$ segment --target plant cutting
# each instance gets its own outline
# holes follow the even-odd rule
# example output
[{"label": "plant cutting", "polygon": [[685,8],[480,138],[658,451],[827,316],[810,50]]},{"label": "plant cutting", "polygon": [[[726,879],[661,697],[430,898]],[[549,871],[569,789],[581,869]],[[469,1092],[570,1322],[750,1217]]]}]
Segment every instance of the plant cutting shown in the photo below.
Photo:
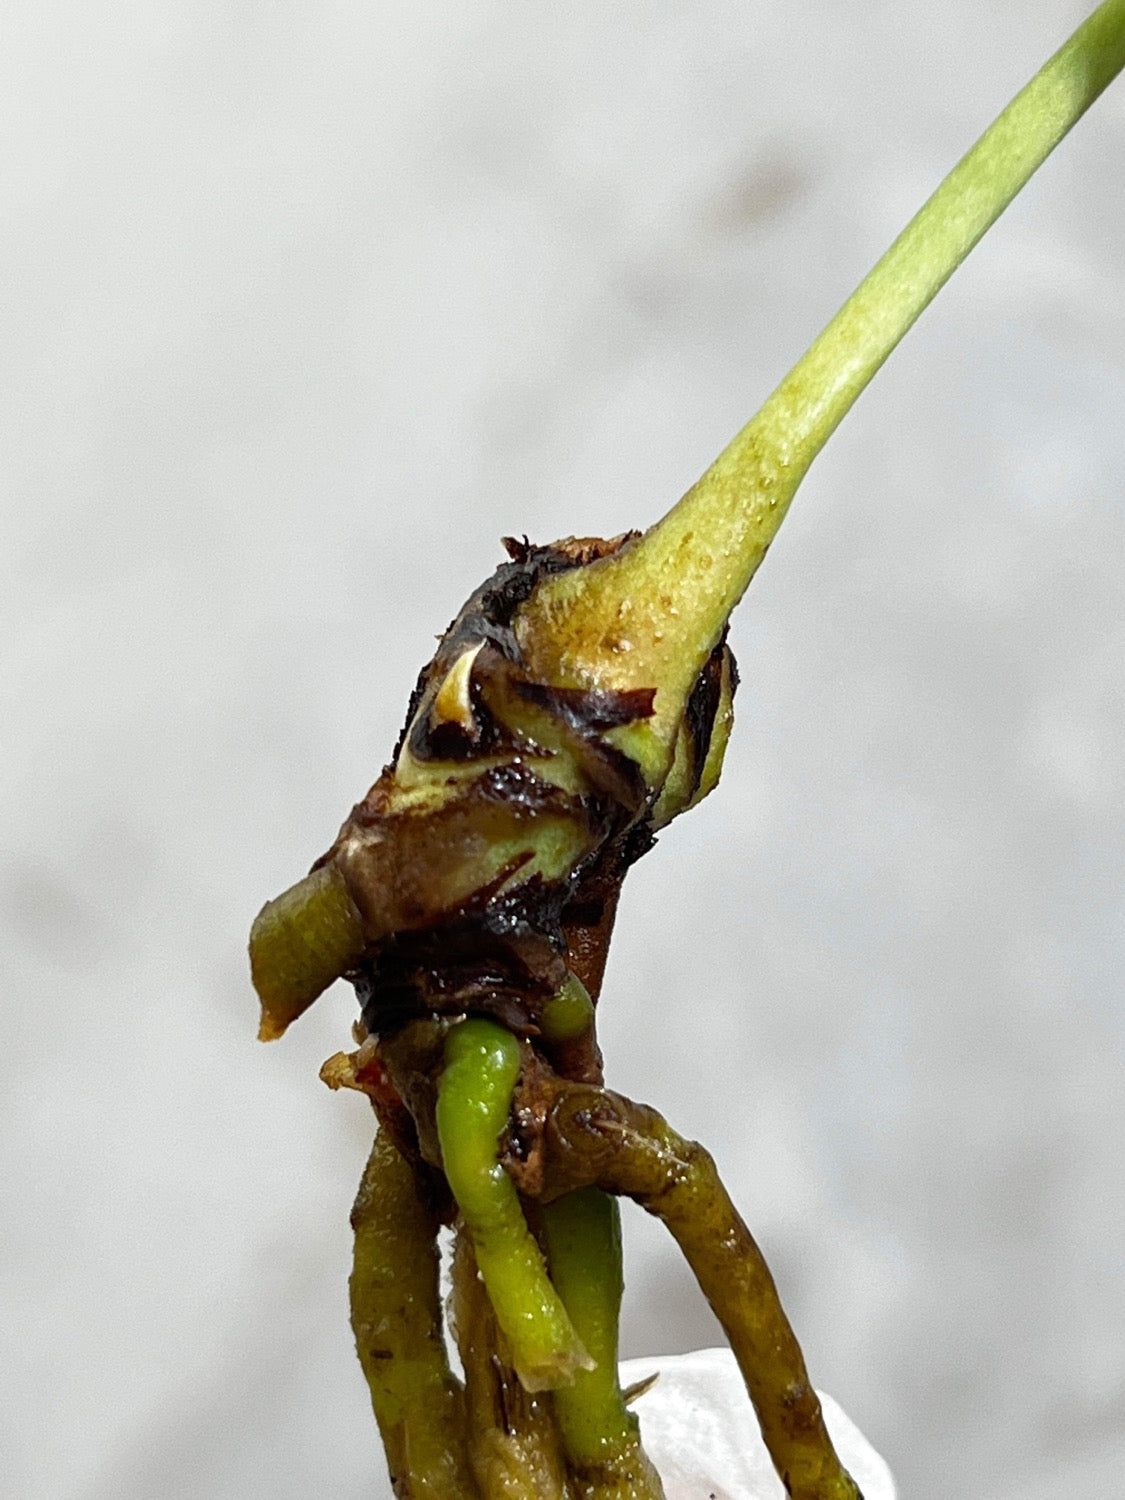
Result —
[{"label": "plant cutting", "polygon": [[[328,1060],[324,1080],[368,1094],[379,1128],[353,1213],[352,1323],[398,1496],[654,1498],[663,1492],[616,1369],[621,1267],[617,1198],[630,1197],[668,1226],[728,1335],[778,1475],[800,1500],[844,1500],[860,1493],[834,1452],[798,1346],[765,1263],[705,1152],[647,1107],[606,1089],[595,1018],[621,882],[660,831],[715,789],[729,736],[737,677],[725,630],[810,464],[891,350],[1018,190],[1125,63],[1125,0],[1106,0],[1014,100],[961,161],[761,409],[684,498],[647,532],[538,545],[508,538],[509,559],[463,605],[416,684],[392,759],[307,877],[261,911],[250,940],[263,1040],[279,1037],[337,977],[353,983],[361,1009],[355,1050]],[[454,1229],[449,1320],[440,1305],[438,1230]],[[450,1371],[446,1331],[459,1349],[463,1379]]]}]

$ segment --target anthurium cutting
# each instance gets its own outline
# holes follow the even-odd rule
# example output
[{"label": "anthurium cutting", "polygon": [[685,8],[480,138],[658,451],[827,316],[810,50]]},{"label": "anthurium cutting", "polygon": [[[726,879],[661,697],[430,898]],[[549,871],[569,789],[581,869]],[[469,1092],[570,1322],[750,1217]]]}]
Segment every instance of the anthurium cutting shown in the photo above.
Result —
[{"label": "anthurium cutting", "polygon": [[[606,1089],[595,1021],[621,881],[663,827],[715,789],[731,727],[737,672],[725,638],[728,620],[765,555],[811,462],[895,345],[1046,156],[1125,63],[1125,0],[1107,0],[1039,72],[962,159],[755,416],[686,495],[647,532],[537,544],[507,539],[508,560],[467,600],[419,677],[393,757],[308,876],[260,912],[249,945],[264,1040],[279,1037],[336,977],[353,983],[360,1007],[356,1049],[325,1064],[325,1081],[368,1094],[379,1130],[353,1215],[357,1246],[351,1287],[354,1334],[398,1495],[656,1500],[663,1492],[617,1372],[617,1324],[622,1285],[617,1198],[630,1197],[666,1224],[724,1326],[778,1474],[798,1500],[856,1500],[860,1490],[839,1461],[767,1266],[705,1152],[650,1109]],[[452,1316],[446,1323],[438,1295],[438,1230],[454,1228]],[[446,1332],[459,1348],[463,1379],[449,1369]]]}]

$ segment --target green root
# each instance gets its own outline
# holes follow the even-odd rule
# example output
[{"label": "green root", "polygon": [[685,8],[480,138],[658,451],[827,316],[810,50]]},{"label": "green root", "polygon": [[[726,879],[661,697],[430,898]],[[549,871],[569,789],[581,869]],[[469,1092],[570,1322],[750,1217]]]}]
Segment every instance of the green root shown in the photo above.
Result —
[{"label": "green root", "polygon": [[528,1393],[512,1369],[509,1346],[500,1331],[485,1287],[479,1276],[471,1243],[462,1222],[458,1227],[452,1266],[451,1320],[465,1375],[470,1461],[482,1500],[575,1500],[566,1478],[566,1465],[549,1392]]},{"label": "green root", "polygon": [[375,1141],[352,1214],[355,1241],[353,1270],[349,1284],[352,1326],[398,1500],[445,1500],[476,1495],[467,1455],[463,1393],[448,1367],[443,1336],[438,1285],[437,1217],[420,1198],[412,1168],[382,1132]]},{"label": "green root", "polygon": [[594,1369],[577,1373],[573,1386],[554,1392],[557,1420],[578,1500],[663,1500],[664,1490],[655,1470],[641,1448],[637,1417],[625,1406],[618,1379],[618,1328],[623,1279],[618,1202],[592,1186],[565,1195],[542,1209],[542,1222],[552,1279],[594,1363]]},{"label": "green root", "polygon": [[575,974],[568,973],[567,978],[557,994],[544,1007],[540,1023],[542,1034],[548,1043],[561,1044],[575,1041],[588,1032],[594,1021],[594,1005],[588,991]]},{"label": "green root", "polygon": [[746,1383],[768,1451],[793,1500],[861,1500],[860,1491],[839,1461],[831,1442],[797,1342],[762,1254],[723,1186],[711,1157],[702,1147],[677,1135],[655,1111],[605,1090],[572,1085],[564,1091],[547,1118],[548,1180],[554,1170],[558,1186],[594,1183],[605,1191],[630,1197],[663,1222],[675,1238],[728,1337]]},{"label": "green root", "polygon": [[528,1227],[516,1190],[499,1161],[499,1140],[505,1128],[520,1067],[519,1046],[512,1034],[494,1022],[473,1018],[452,1029],[445,1043],[445,1065],[439,1086],[436,1121],[445,1173],[469,1234],[481,1274],[501,1330],[509,1344],[514,1368],[528,1392],[569,1385],[578,1371],[591,1368],[592,1362],[548,1277],[543,1257]]}]

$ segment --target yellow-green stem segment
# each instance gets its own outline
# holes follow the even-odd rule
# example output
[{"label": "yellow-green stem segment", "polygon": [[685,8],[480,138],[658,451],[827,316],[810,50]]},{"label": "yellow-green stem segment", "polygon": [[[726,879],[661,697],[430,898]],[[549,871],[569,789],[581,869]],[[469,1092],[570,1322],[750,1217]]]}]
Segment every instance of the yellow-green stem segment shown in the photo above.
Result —
[{"label": "yellow-green stem segment", "polygon": [[253,924],[249,946],[252,979],[261,1001],[260,1041],[277,1040],[323,991],[360,958],[364,947],[363,922],[339,870],[332,864],[317,869],[273,901],[267,902]]},{"label": "yellow-green stem segment", "polygon": [[551,1277],[584,1344],[595,1363],[593,1369],[578,1374],[572,1387],[556,1391],[553,1397],[559,1428],[579,1500],[664,1500],[660,1479],[641,1448],[637,1417],[625,1406],[618,1379],[618,1328],[623,1281],[619,1210],[617,1201],[593,1186],[569,1193],[542,1208],[542,1221]]},{"label": "yellow-green stem segment", "polygon": [[675,507],[637,543],[598,563],[545,581],[522,611],[521,640],[535,673],[547,681],[614,688],[657,686],[654,718],[614,733],[619,744],[639,759],[652,785],[666,766],[687,695],[729,616],[754,575],[813,459],[892,350],[969,252],[1053,149],[1125,64],[1125,0],[1106,0],[1030,81],[955,167],[755,416]]},{"label": "yellow-green stem segment", "polygon": [[570,1384],[578,1370],[590,1368],[591,1362],[549,1277],[542,1255],[528,1226],[515,1188],[499,1162],[499,1142],[508,1120],[512,1096],[520,1068],[519,1045],[511,1033],[492,1021],[472,1018],[455,1027],[447,1036],[436,1110],[436,1120],[444,1170],[471,1239],[477,1263],[499,1325],[510,1345],[513,1367],[529,1392]]}]

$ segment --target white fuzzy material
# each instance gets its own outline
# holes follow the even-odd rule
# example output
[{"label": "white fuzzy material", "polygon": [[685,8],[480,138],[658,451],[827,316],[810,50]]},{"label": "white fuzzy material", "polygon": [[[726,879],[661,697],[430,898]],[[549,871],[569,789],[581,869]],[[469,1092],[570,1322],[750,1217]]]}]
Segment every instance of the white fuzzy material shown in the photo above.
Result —
[{"label": "white fuzzy material", "polygon": [[[663,1478],[667,1500],[784,1500],[784,1491],[763,1445],[738,1367],[729,1348],[712,1348],[683,1355],[636,1359],[621,1366],[622,1385],[627,1388],[659,1371],[659,1380],[636,1403],[645,1447]],[[865,1496],[863,1500],[895,1500],[895,1485],[887,1464],[833,1398],[819,1393],[827,1425],[841,1459]]]}]

